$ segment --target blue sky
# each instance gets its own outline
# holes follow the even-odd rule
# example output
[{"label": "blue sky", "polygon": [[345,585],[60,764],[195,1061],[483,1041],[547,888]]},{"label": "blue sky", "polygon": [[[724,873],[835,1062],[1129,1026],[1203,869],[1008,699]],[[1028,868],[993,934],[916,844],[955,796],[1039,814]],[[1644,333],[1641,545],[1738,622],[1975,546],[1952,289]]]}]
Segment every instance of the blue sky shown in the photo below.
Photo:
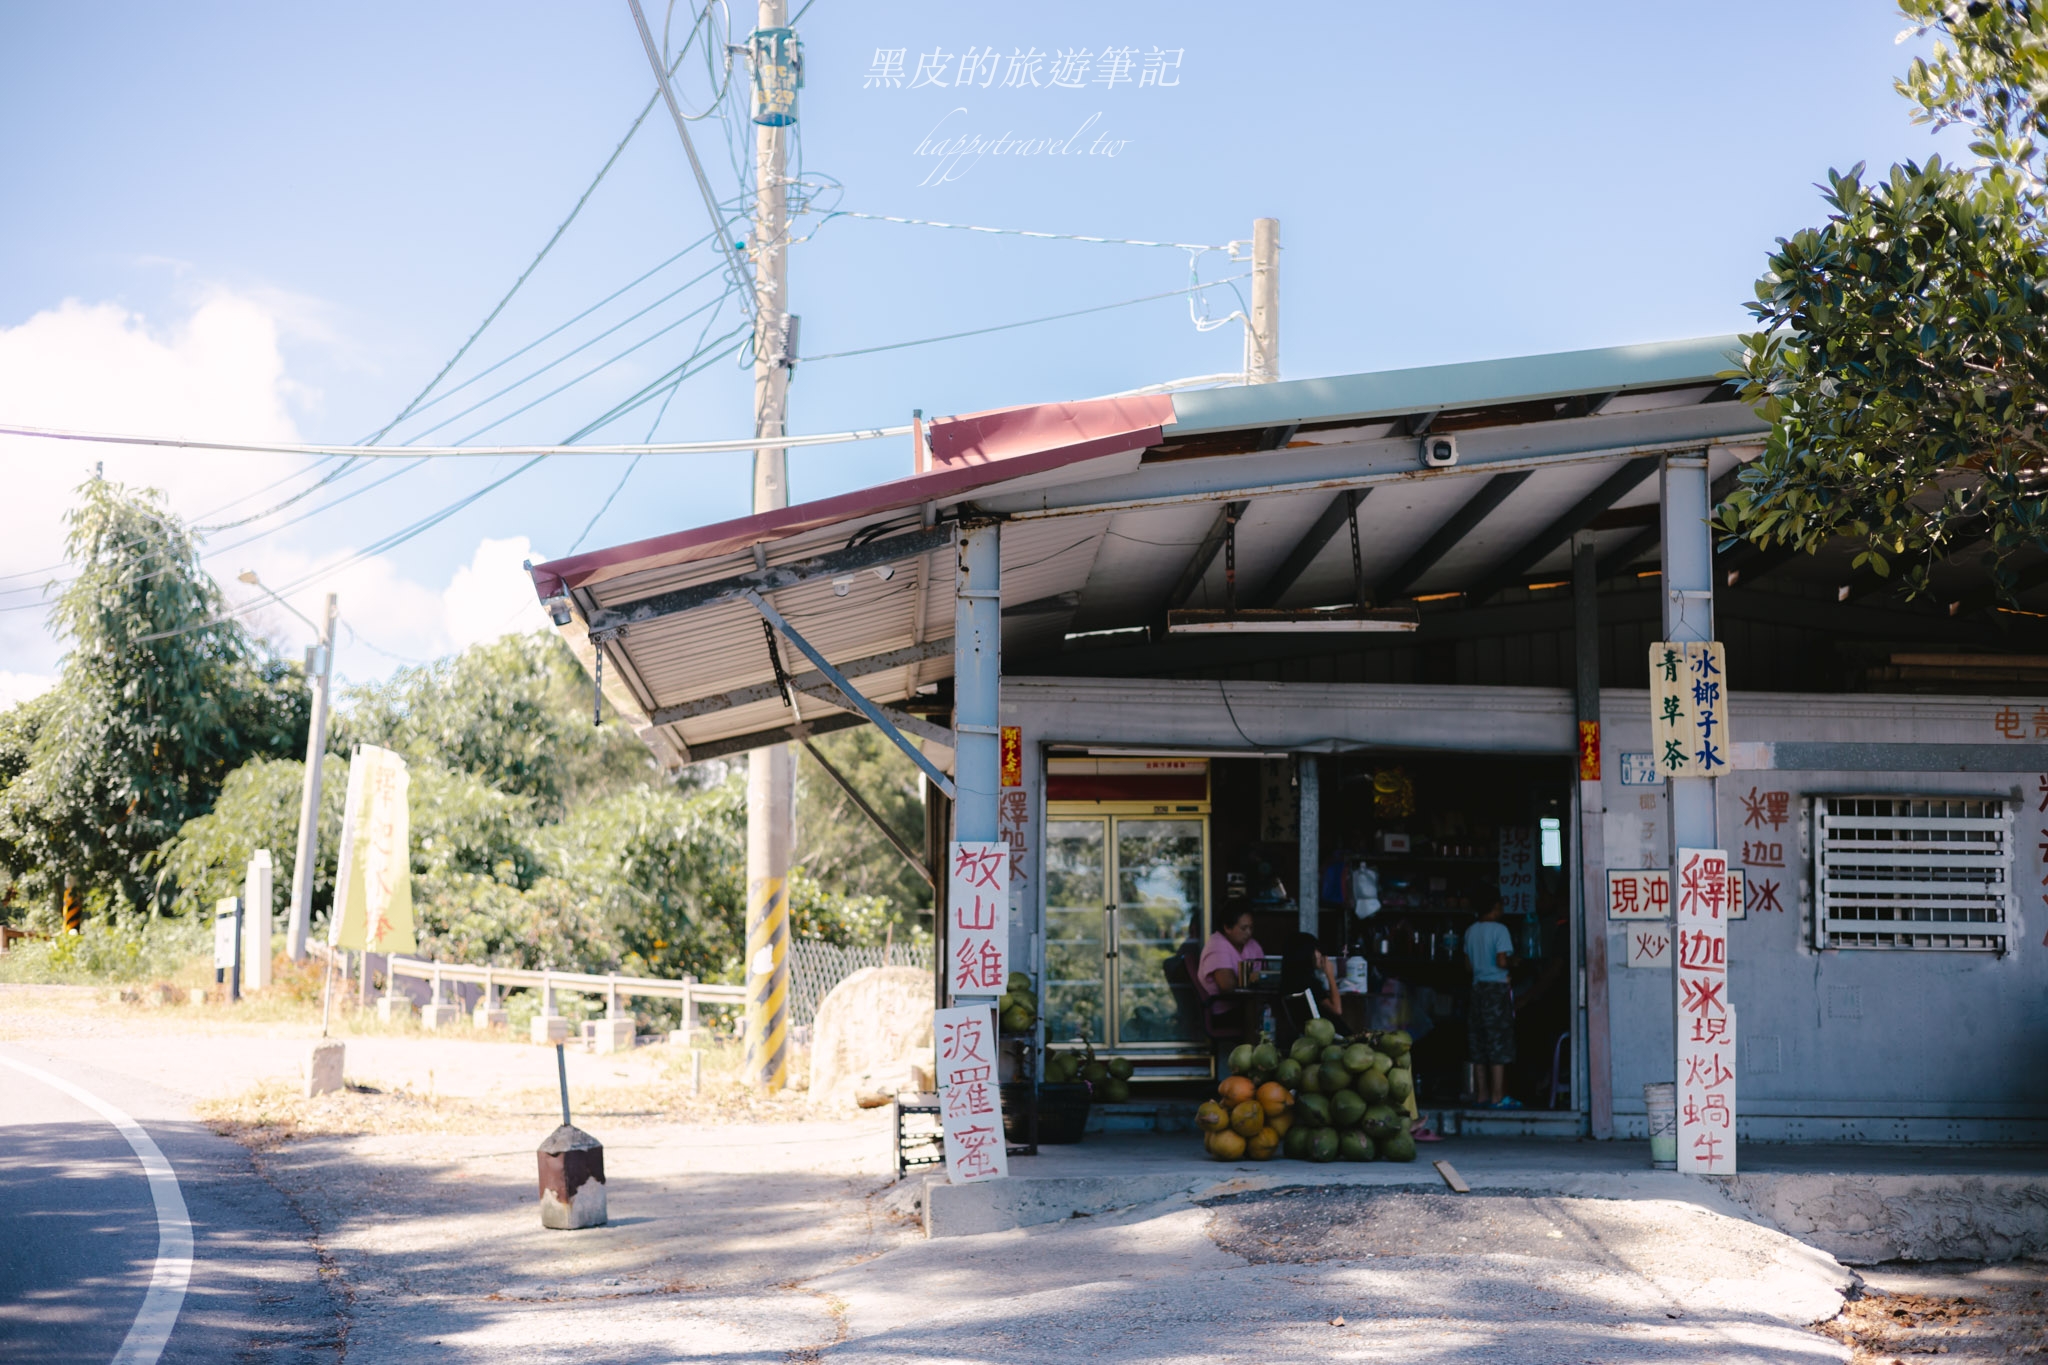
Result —
[{"label": "blue sky", "polygon": [[[1249,237],[1255,216],[1282,219],[1282,374],[1297,377],[1732,331],[1772,239],[1815,220],[1826,168],[1925,156],[1937,146],[1889,87],[1911,53],[1882,3],[1329,5],[1268,12],[1218,4],[912,4],[817,0],[800,22],[809,72],[800,107],[802,165],[818,208],[1064,233],[1215,244]],[[373,4],[319,7],[189,4],[0,5],[0,422],[340,443],[377,431],[435,374],[560,224],[652,91],[626,3]],[[401,545],[322,573],[510,469],[475,459],[351,475],[282,514],[210,537],[210,568],[241,599],[235,573],[253,567],[311,615],[323,590],[343,593],[343,672],[363,679],[529,619],[517,559],[567,552],[620,480],[624,459],[588,458],[547,462]],[[1184,288],[1192,266],[1185,251],[974,234],[811,214],[791,255],[791,293],[807,357],[957,332]],[[791,392],[792,430],[827,431],[1000,405],[1097,394],[1240,366],[1237,325],[1199,333],[1179,297],[983,337],[800,365]],[[664,373],[740,319],[734,305],[681,320],[718,296],[714,257],[700,246],[609,306],[394,433],[411,437],[650,304],[644,316],[425,440],[463,438],[650,335],[641,349],[479,435],[481,442],[559,440]],[[656,109],[556,248],[446,383],[467,380],[707,234],[709,224],[672,124]],[[57,559],[69,491],[99,458],[113,476],[164,487],[181,515],[213,523],[260,511],[329,470],[292,458],[142,455],[0,443],[28,529],[0,551],[0,591],[37,586]],[[644,461],[585,541],[585,549],[744,513],[748,458],[731,454]],[[749,377],[725,359],[677,387],[658,429],[662,439],[718,438],[749,430]],[[54,672],[63,644],[44,633],[34,591],[0,595],[0,696],[31,691]],[[808,499],[907,473],[907,441],[793,455],[795,496]],[[946,173],[915,149],[935,131],[1044,142],[1088,129],[1064,154],[989,156]],[[712,117],[693,126],[718,193],[734,193],[734,132]],[[1109,51],[1127,48],[1178,83],[1105,82]],[[1002,53],[987,84],[957,85],[963,53]],[[269,607],[251,618],[294,653],[304,629]],[[1038,87],[1002,88],[1011,55],[1036,49]],[[604,428],[608,440],[645,440],[657,406]],[[1077,89],[1047,83],[1062,53],[1087,52]],[[901,85],[870,81],[879,50],[905,52]],[[313,518],[279,524],[386,473],[394,477]],[[705,104],[708,78],[693,58],[681,85],[686,104]],[[1213,252],[1193,264],[1206,281],[1243,269]],[[1201,296],[1217,318],[1240,306],[1227,284]],[[680,42],[693,11],[648,10]]]}]

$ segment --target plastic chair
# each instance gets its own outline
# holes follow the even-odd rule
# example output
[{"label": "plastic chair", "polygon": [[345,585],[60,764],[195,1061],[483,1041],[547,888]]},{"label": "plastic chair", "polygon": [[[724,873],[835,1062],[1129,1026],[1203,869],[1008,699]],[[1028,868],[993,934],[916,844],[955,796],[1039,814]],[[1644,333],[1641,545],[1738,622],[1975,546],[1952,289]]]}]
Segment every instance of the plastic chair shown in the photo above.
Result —
[{"label": "plastic chair", "polygon": [[1554,1111],[1559,1110],[1558,1100],[1561,1089],[1568,1097],[1570,1092],[1570,1078],[1562,1073],[1564,1052],[1570,1038],[1569,1031],[1559,1034],[1554,1045],[1547,1109]]}]

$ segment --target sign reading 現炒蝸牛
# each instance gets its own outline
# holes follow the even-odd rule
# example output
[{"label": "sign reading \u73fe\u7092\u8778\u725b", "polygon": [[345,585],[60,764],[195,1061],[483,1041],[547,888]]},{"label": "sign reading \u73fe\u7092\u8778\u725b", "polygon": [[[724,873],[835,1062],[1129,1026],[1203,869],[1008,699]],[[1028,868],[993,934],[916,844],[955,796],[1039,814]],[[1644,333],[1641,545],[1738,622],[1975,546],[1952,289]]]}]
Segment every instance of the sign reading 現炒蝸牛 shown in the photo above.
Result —
[{"label": "sign reading \u73fe\u7092\u8778\u725b", "polygon": [[1678,1168],[1681,1172],[1722,1175],[1735,1173],[1736,1115],[1736,1016],[1729,997],[1727,856],[1724,850],[1679,848],[1674,880],[1673,941],[1676,953],[1676,1070],[1678,1113]]},{"label": "sign reading \u73fe\u7092\u8778\u725b", "polygon": [[1007,1176],[1006,1148],[1000,1106],[996,1053],[1000,1043],[993,1006],[977,1005],[934,1010],[934,1038],[944,1146],[950,1179],[960,1183]]},{"label": "sign reading \u73fe\u7092\u8778\u725b", "polygon": [[1650,648],[1650,686],[1653,763],[1660,777],[1712,777],[1728,770],[1732,741],[1729,729],[1725,650],[1719,641],[1698,642],[1658,642]]}]

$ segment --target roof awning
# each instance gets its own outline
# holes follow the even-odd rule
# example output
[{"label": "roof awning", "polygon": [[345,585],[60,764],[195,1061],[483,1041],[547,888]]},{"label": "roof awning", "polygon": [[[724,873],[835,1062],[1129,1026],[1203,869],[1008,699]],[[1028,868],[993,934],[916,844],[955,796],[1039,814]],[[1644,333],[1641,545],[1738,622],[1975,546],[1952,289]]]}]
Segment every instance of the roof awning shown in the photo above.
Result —
[{"label": "roof awning", "polygon": [[[1170,611],[1213,621],[1225,607],[1252,621],[1358,604],[1361,583],[1374,613],[1439,593],[1489,594],[1559,567],[1574,533],[1593,533],[1604,556],[1640,556],[1655,547],[1658,460],[1664,452],[1710,448],[1719,475],[1762,439],[1763,423],[1722,382],[1735,339],[1718,339],[1181,394],[1037,405],[937,420],[911,476],[856,492],[534,566],[533,579],[587,665],[604,649],[606,694],[669,763],[689,762],[863,721],[819,672],[777,657],[749,591],[758,593],[870,699],[899,714],[952,672],[954,529],[963,519],[1001,521],[1005,669],[1106,636],[1162,628]],[[1424,435],[1453,438],[1457,462],[1432,468],[1420,456]]]}]

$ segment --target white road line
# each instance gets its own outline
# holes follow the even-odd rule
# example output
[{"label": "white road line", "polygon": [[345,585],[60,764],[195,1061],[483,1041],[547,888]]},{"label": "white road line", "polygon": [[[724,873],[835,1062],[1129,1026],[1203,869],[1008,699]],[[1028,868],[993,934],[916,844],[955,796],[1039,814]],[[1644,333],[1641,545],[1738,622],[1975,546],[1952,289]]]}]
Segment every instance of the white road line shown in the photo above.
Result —
[{"label": "white road line", "polygon": [[193,1238],[186,1205],[175,1172],[152,1137],[126,1113],[61,1077],[1,1055],[0,1062],[72,1097],[100,1115],[120,1132],[133,1150],[146,1175],[155,1207],[159,1234],[157,1258],[148,1291],[129,1331],[111,1365],[155,1365],[166,1345],[181,1310],[192,1267]]}]

